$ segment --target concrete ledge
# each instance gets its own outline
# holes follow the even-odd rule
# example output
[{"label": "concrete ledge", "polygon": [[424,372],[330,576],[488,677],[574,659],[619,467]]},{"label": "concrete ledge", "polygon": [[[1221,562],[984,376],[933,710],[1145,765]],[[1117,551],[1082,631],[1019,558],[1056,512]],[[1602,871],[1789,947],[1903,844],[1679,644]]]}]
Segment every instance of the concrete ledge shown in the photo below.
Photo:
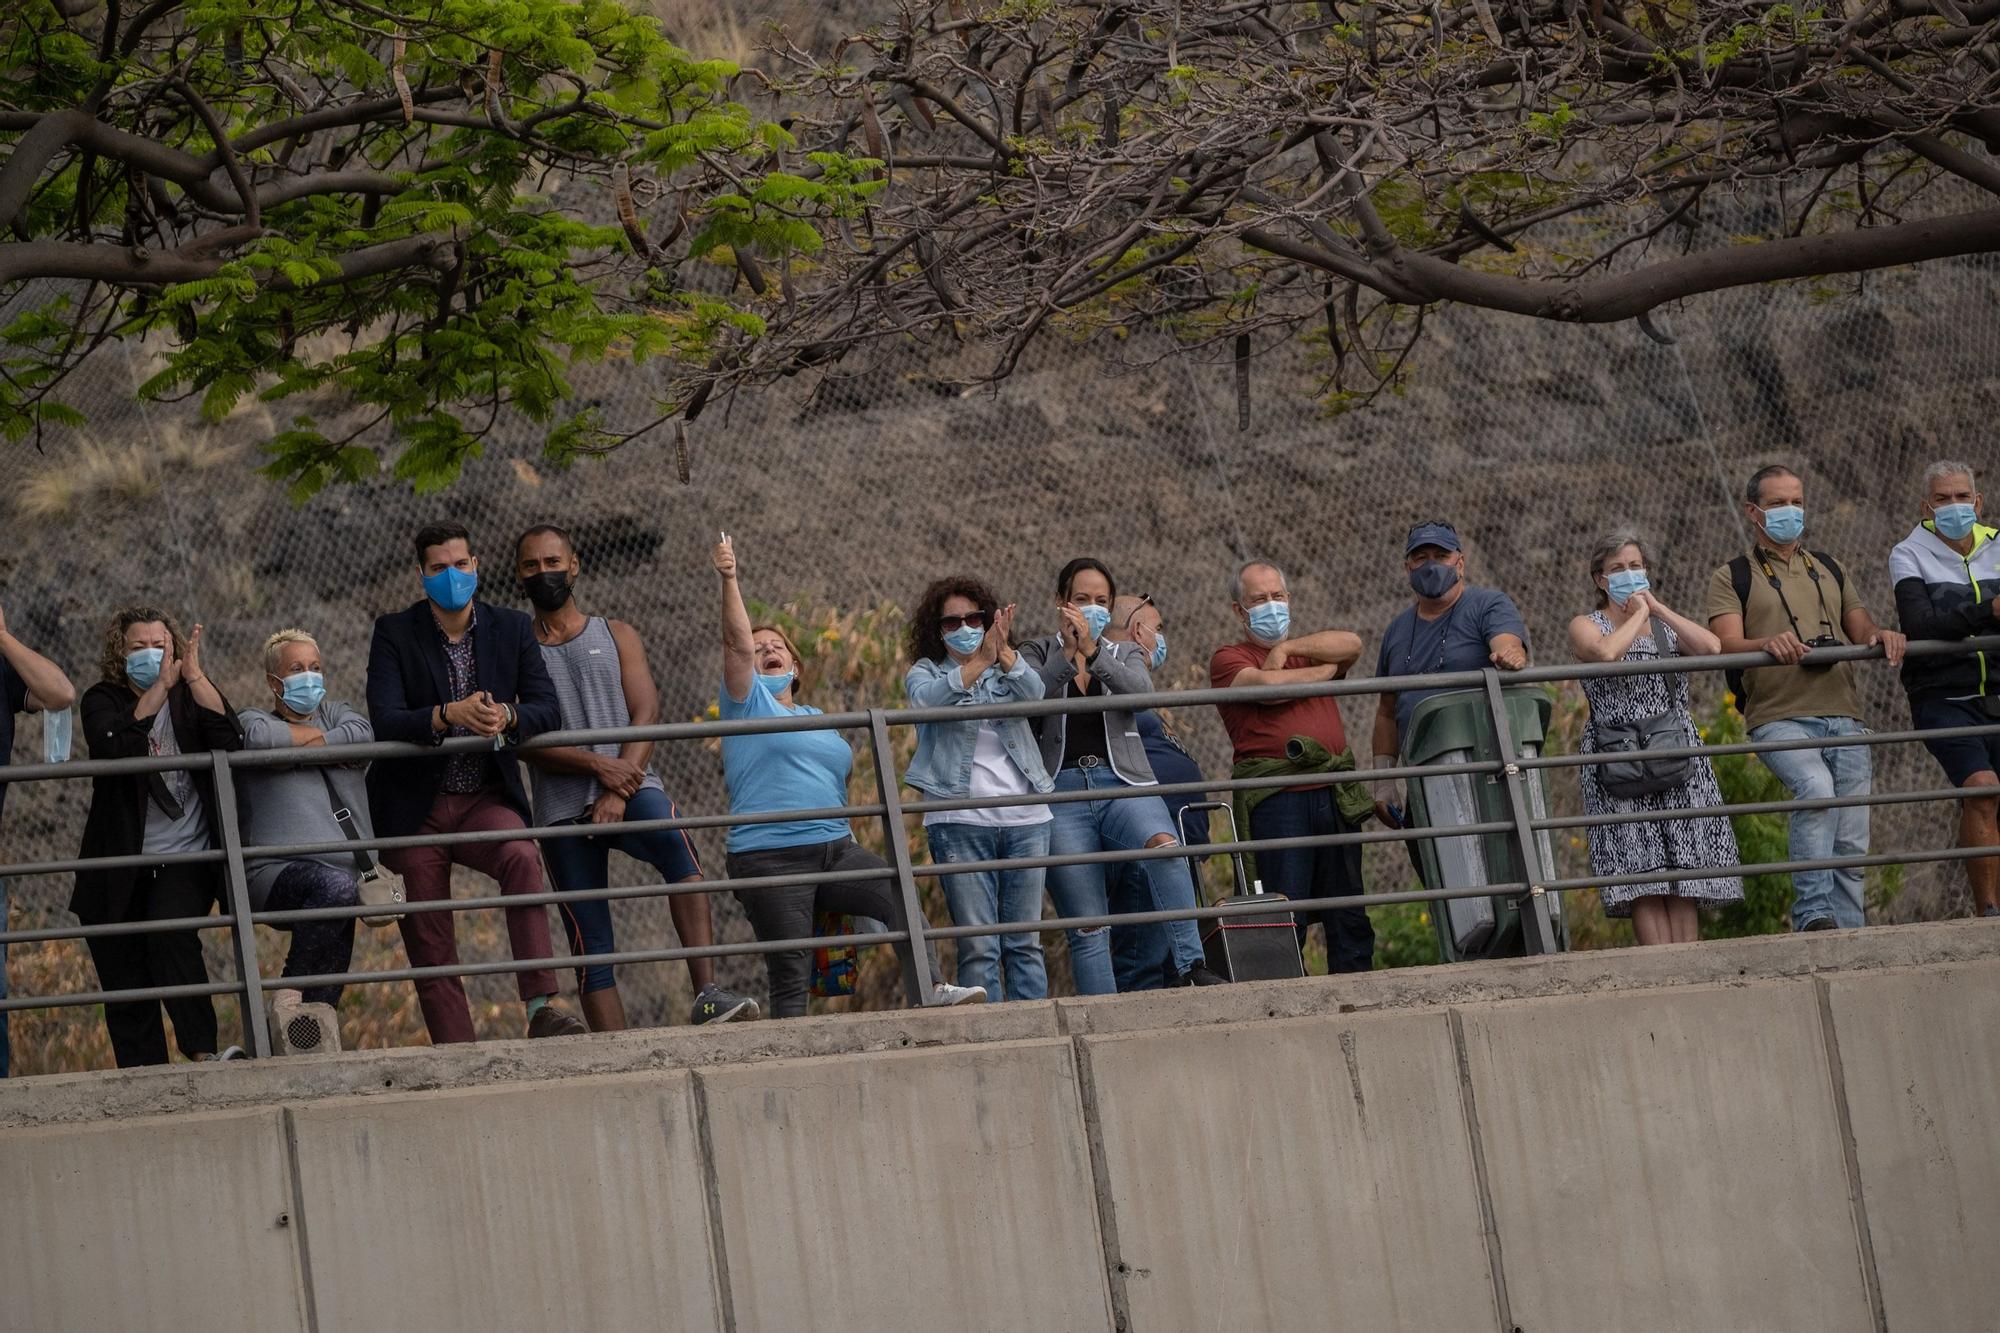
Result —
[{"label": "concrete ledge", "polygon": [[731,1025],[719,1029],[669,1028],[557,1040],[348,1052],[338,1056],[110,1071],[0,1081],[0,1127],[82,1121],[340,1096],[428,1090],[961,1044],[1179,1027],[1396,1008],[1445,1006],[1545,995],[1584,994],[2000,958],[2000,920],[1969,920],[1556,956],[1235,986],[937,1010],[881,1012]]},{"label": "concrete ledge", "polygon": [[1832,1333],[1867,1333],[1874,1328],[1815,988],[1807,979],[1620,995],[1532,999],[1458,1010],[1513,1322],[1523,1329],[1646,1329],[1709,1333],[1718,1329],[1812,1329]]},{"label": "concrete ledge", "polygon": [[2000,1321],[2000,1265],[1991,1261],[1991,1241],[2000,1234],[2000,960],[1953,966],[1829,977],[1824,983],[1836,1029],[1860,1175],[1888,1325],[1891,1329],[1991,1329]]},{"label": "concrete ledge", "polygon": [[840,1060],[770,1062],[698,1074],[723,1233],[727,1279],[737,1333],[790,1333],[815,1328],[949,1329],[956,1333],[1112,1328],[1083,1115],[1069,1042],[1045,1040],[974,1045],[935,1051],[864,1054]]},{"label": "concrete ledge", "polygon": [[278,1109],[134,1119],[115,1124],[0,1130],[0,1328],[91,1333],[107,1330],[255,1329],[271,1333],[308,1328],[301,1284],[297,1217]]},{"label": "concrete ledge", "polygon": [[722,1325],[690,1074],[667,1072],[502,1088],[324,1100],[292,1110],[298,1181],[311,1260],[309,1279],[319,1329],[641,1328],[706,1333]]},{"label": "concrete ledge", "polygon": [[1290,1020],[1082,1038],[1101,1146],[1102,1185],[1118,1250],[1112,1259],[1129,1327],[1136,1330],[1299,1329],[1334,1327],[1419,1332],[1497,1328],[1497,1309],[1450,1027],[1444,1014],[1407,1012]]}]

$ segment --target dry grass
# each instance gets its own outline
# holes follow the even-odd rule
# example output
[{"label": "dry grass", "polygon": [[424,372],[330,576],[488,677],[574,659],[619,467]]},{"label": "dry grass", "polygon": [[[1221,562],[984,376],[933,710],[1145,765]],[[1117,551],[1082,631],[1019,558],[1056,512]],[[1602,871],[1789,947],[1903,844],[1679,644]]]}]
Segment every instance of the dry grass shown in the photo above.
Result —
[{"label": "dry grass", "polygon": [[156,434],[118,444],[90,438],[59,454],[48,465],[26,477],[14,491],[13,507],[18,517],[32,523],[58,523],[105,510],[116,510],[146,502],[158,495],[164,482],[191,472],[202,472],[239,459],[243,448],[215,427],[167,422]]},{"label": "dry grass", "polygon": [[[17,1076],[108,1069],[114,1065],[100,1005],[19,1011],[11,1015],[12,1073]],[[338,1011],[343,1049],[381,1049],[429,1043],[413,986],[400,982],[348,987]],[[9,952],[10,994],[47,995],[98,990],[97,976],[80,941],[60,941],[13,947]],[[511,977],[467,979],[474,1026],[481,1038],[518,1037],[524,1025]],[[459,916],[460,955],[467,960],[499,959],[509,956],[502,916],[494,911]],[[406,967],[408,963],[396,928],[359,927],[352,966],[357,972]],[[281,974],[290,936],[259,927],[260,970],[266,978]],[[236,976],[226,932],[211,933],[207,950],[211,980],[227,980]],[[241,1006],[235,997],[224,995],[215,1000],[221,1041],[242,1043]],[[570,973],[558,972],[567,990]]]}]

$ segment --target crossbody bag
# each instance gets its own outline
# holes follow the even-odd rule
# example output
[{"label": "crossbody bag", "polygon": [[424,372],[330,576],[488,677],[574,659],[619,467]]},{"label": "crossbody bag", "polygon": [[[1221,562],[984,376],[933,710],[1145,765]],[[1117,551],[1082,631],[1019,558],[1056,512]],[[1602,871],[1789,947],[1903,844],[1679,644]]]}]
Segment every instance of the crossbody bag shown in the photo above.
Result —
[{"label": "crossbody bag", "polygon": [[[406,903],[405,885],[401,876],[380,866],[365,848],[351,847],[354,867],[358,875],[358,891],[360,902],[365,906],[382,909],[396,909]],[[326,767],[321,765],[319,771],[325,785],[335,821],[349,843],[359,843],[362,838],[350,808],[343,802]],[[385,910],[365,915],[361,918],[368,925],[379,927],[395,924],[403,915],[401,911]]]}]

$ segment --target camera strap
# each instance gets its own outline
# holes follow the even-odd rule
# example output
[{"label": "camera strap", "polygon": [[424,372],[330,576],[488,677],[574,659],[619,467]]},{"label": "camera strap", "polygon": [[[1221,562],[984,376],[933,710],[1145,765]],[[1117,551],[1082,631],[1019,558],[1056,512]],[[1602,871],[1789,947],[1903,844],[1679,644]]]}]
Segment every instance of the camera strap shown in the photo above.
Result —
[{"label": "camera strap", "polygon": [[[1763,573],[1778,598],[1796,637],[1805,642],[1811,637],[1804,634],[1784,590],[1782,580],[1773,569],[1763,549],[1758,547],[1755,555]],[[1839,634],[1825,601],[1821,573],[1808,551],[1801,549],[1800,556],[1804,563],[1806,571],[1813,584],[1822,615],[1822,626],[1834,637],[1838,638]]]}]

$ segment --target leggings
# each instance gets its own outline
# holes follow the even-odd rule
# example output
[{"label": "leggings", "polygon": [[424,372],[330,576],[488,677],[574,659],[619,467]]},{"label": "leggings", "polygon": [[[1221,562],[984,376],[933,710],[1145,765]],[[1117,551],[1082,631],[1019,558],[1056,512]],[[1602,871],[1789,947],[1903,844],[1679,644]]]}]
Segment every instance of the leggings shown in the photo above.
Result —
[{"label": "leggings", "polygon": [[[264,909],[282,911],[352,906],[360,902],[354,871],[316,861],[288,862],[272,884]],[[350,969],[356,918],[296,922],[291,925],[292,943],[282,972],[287,977],[342,973]],[[343,989],[339,985],[303,988],[304,1001],[337,1005]]]}]

